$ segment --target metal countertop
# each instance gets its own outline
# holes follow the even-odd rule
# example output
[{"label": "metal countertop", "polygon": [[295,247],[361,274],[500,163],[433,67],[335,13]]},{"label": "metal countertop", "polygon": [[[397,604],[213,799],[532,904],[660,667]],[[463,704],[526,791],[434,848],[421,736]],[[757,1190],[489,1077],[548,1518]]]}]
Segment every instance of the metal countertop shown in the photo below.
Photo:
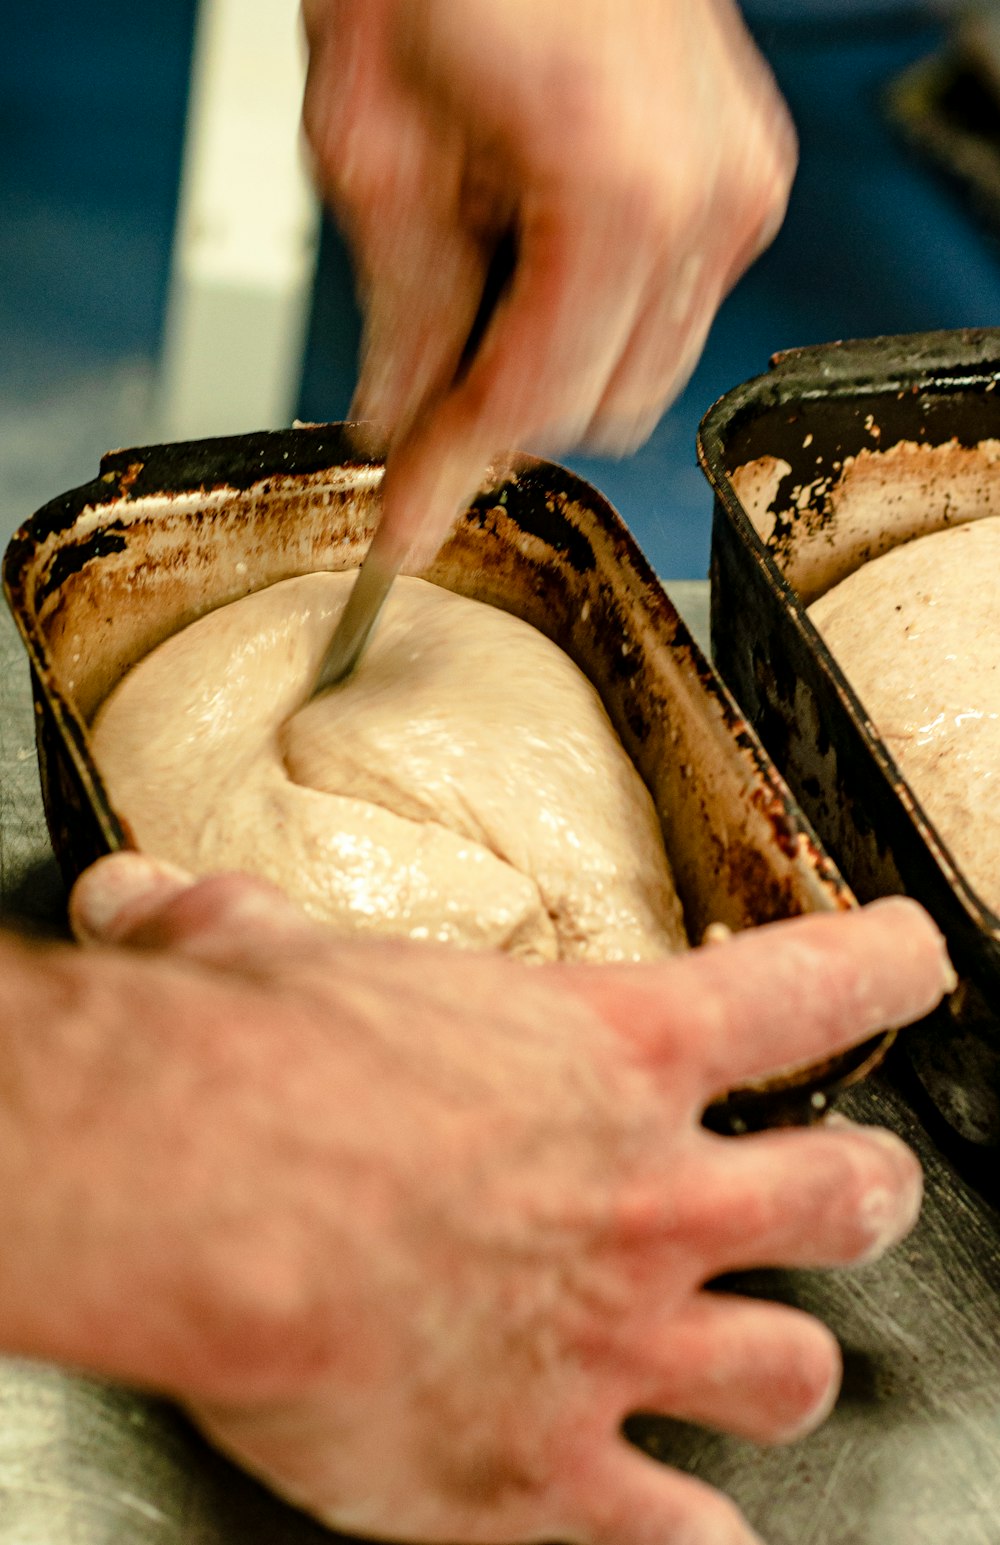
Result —
[{"label": "metal countertop", "polygon": [[[742,1286],[808,1308],[831,1325],[845,1350],[845,1383],[837,1408],[821,1432],[789,1448],[768,1450],[653,1418],[635,1422],[635,1434],[652,1451],[732,1494],[770,1545],[1000,1545],[1000,1217],[937,1151],[888,1077],[878,1076],[840,1105],[856,1119],[881,1122],[904,1134],[925,1161],[927,1202],[912,1237],[880,1263],[848,1273],[754,1273]],[[331,1535],[279,1503],[210,1450],[170,1406],[96,1381],[25,1363],[0,1362],[0,1545],[319,1545]],[[8,912],[52,921],[59,918],[64,896],[47,841],[37,780],[28,671],[12,622],[0,611],[0,899]],[[700,640],[707,635],[707,584],[669,586]]]}]

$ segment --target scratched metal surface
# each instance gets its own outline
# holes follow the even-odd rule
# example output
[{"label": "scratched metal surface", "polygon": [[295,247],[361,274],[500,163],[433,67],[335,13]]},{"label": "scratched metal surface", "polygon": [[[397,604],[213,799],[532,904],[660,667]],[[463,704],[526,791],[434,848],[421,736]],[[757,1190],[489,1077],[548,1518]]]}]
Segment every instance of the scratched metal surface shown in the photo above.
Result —
[{"label": "scratched metal surface", "polygon": [[[851,1095],[844,1108],[861,1120],[880,1120],[908,1135],[921,1152],[928,1177],[924,1216],[911,1238],[883,1262],[849,1274],[763,1273],[740,1280],[747,1290],[771,1294],[816,1312],[836,1331],[845,1349],[845,1389],[832,1418],[817,1435],[789,1448],[768,1450],[651,1418],[634,1421],[632,1434],[650,1450],[730,1492],[770,1545],[1000,1545],[1000,1218],[935,1150],[888,1079],[882,1079]],[[328,1533],[282,1505],[208,1449],[177,1412],[160,1402],[47,1368],[0,1361],[0,1545],[319,1545]],[[0,896],[8,911],[52,921],[60,916],[61,894],[46,840],[32,749],[32,715],[27,673],[12,623],[0,612]],[[707,586],[690,583],[670,589],[698,637],[707,638]]]}]

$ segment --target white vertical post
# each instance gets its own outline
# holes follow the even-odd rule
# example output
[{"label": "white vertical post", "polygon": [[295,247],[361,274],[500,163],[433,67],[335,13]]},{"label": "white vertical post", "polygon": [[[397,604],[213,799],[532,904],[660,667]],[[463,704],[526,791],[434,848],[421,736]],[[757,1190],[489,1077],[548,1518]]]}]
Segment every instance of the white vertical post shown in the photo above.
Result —
[{"label": "white vertical post", "polygon": [[318,226],[317,205],[304,168],[298,134],[305,59],[296,0],[200,0],[180,193],[159,386],[157,431],[164,439],[184,439],[286,425],[294,414],[314,272]]}]

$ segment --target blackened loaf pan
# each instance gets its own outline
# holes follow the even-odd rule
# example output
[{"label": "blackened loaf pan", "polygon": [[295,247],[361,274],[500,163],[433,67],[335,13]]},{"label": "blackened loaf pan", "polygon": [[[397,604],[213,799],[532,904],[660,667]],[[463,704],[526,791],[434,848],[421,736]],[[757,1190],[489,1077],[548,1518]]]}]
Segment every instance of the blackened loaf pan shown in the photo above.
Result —
[{"label": "blackened loaf pan", "polygon": [[[14,537],[4,563],[4,587],[31,659],[43,794],[56,854],[69,881],[95,857],[130,841],[91,756],[88,727],[100,702],[128,669],[164,638],[214,608],[290,575],[357,565],[373,530],[382,462],[379,444],[364,427],[335,425],[116,452],[103,459],[98,479],[49,503]],[[522,616],[561,646],[587,673],[656,802],[692,941],[713,921],[737,929],[805,911],[848,908],[854,900],[610,505],[590,486],[555,464],[527,459],[495,471],[424,578]],[[861,1050],[732,1096],[719,1122],[734,1127],[806,1119],[876,1059],[887,1037]]]},{"label": "blackened loaf pan", "polygon": [[806,606],[863,563],[908,539],[1000,511],[1000,331],[978,330],[891,337],[793,351],[776,357],[769,372],[727,393],[706,415],[699,434],[699,457],[715,493],[712,545],[712,641],[715,663],[860,900],[903,891],[922,901],[945,934],[962,983],[945,1007],[900,1042],[937,1111],[964,1142],[990,1149],[1000,1145],[1000,920],[974,892],[806,613]]}]

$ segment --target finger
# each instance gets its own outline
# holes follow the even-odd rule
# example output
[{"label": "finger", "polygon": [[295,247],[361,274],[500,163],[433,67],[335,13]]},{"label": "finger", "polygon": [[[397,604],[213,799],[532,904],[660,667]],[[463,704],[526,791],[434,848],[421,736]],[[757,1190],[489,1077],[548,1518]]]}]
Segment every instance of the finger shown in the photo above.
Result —
[{"label": "finger", "polygon": [[701,355],[721,297],[721,286],[713,273],[705,274],[705,264],[700,254],[692,251],[675,267],[655,279],[625,348],[585,433],[584,445],[591,454],[621,456],[637,450],[649,437],[660,419],[686,386]]},{"label": "finger", "polygon": [[457,440],[413,458],[409,447],[425,445],[423,425],[434,404],[445,399],[457,376],[483,294],[489,249],[462,223],[457,207],[448,203],[447,190],[430,188],[426,185],[397,190],[396,203],[370,207],[355,221],[356,243],[366,276],[365,323],[360,374],[351,409],[352,417],[375,420],[389,428],[391,449],[382,486],[377,548],[389,561],[400,561],[409,552],[418,566],[431,560],[458,513],[478,487],[488,455]]},{"label": "finger", "polygon": [[395,427],[408,419],[428,394],[440,394],[451,381],[481,293],[483,257],[473,236],[460,218],[464,162],[456,136],[431,127],[418,102],[404,88],[386,55],[386,39],[379,18],[352,11],[338,27],[342,57],[330,57],[330,29],[312,16],[314,43],[304,102],[304,121],[315,159],[314,174],[350,239],[365,317],[361,373],[351,413]]},{"label": "finger", "polygon": [[195,879],[190,873],[173,864],[137,852],[123,852],[100,859],[80,876],[73,888],[69,902],[69,921],[75,937],[81,942],[116,942],[129,927],[191,886]]},{"label": "finger", "polygon": [[828,1056],[879,1031],[898,1028],[928,1013],[957,982],[941,933],[920,905],[902,897],[888,899],[851,912],[804,917],[736,936],[725,949],[699,952],[698,990],[708,995],[707,1009],[713,1024],[705,1060],[706,1090],[713,1097],[737,1080],[751,1080]]},{"label": "finger", "polygon": [[[748,60],[746,71],[734,81],[734,88],[753,91],[753,108],[743,114],[743,138],[735,156],[722,157],[702,169],[701,197],[688,219],[679,226],[679,239],[670,250],[670,261],[654,273],[641,313],[586,436],[589,448],[618,455],[641,444],[692,375],[721,301],[777,234],[785,215],[797,157],[795,129],[768,75]],[[709,211],[708,223],[700,223],[699,213]]]},{"label": "finger", "polygon": [[[749,119],[744,119],[745,139],[742,166],[745,175],[740,177],[740,167],[731,161],[727,168],[731,186],[752,190],[749,202],[741,198],[741,220],[732,223],[723,251],[728,253],[721,293],[727,294],[747,270],[773,243],[784,222],[797,168],[799,151],[797,130],[786,105],[776,88],[766,65],[753,90],[754,107]],[[741,77],[749,85],[752,78],[749,68]],[[719,222],[720,233],[725,222]]]},{"label": "finger", "polygon": [[323,934],[278,890],[266,882],[240,874],[220,874],[202,880],[137,917],[133,910],[117,941],[132,947],[177,952],[204,963],[271,977],[276,963],[286,966],[301,958],[313,960],[323,955]]},{"label": "finger", "polygon": [[478,488],[485,468],[497,453],[530,442],[535,449],[559,450],[582,440],[631,331],[643,292],[647,263],[634,247],[609,249],[598,233],[567,211],[525,224],[519,233],[517,266],[505,298],[498,305],[478,351],[461,380],[419,418],[408,435],[391,450],[383,486],[383,539],[390,530],[409,533],[418,556],[425,559],[435,550],[458,512]]},{"label": "finger", "polygon": [[581,1517],[569,1536],[588,1545],[764,1545],[732,1502],[704,1483],[646,1457],[621,1440],[580,1471],[577,1501]]},{"label": "finger", "polygon": [[410,224],[405,257],[401,262],[381,252],[365,258],[366,288],[364,303],[364,328],[359,379],[350,410],[352,418],[373,420],[388,427],[393,437],[404,435],[427,401],[439,398],[453,381],[475,313],[485,274],[485,260],[458,229],[431,228],[425,221]]},{"label": "finger", "polygon": [[598,968],[587,977],[567,977],[567,984],[582,994],[669,1079],[679,1076],[695,1047],[700,1098],[708,1099],[741,1082],[765,1078],[836,1054],[880,1031],[906,1024],[929,1012],[957,982],[942,937],[927,914],[914,902],[898,896],[840,914],[812,914],[745,931],[717,947],[695,950],[657,966]]},{"label": "finger", "polygon": [[387,426],[396,438],[405,433],[427,401],[440,399],[454,379],[482,292],[486,261],[480,248],[447,212],[438,213],[430,196],[420,196],[418,208],[411,204],[409,188],[404,199],[375,201],[351,222],[352,245],[360,272],[364,321],[359,378],[350,410],[352,418],[373,420]]},{"label": "finger", "polygon": [[442,431],[441,417],[432,415],[390,446],[380,490],[380,516],[372,547],[389,563],[406,561],[417,570],[430,564],[450,532],[459,514],[469,505],[483,483],[492,454],[479,440],[450,439]]},{"label": "finger", "polygon": [[[407,206],[398,215],[398,234],[391,260],[368,239],[370,281],[362,372],[354,407],[364,416],[379,418],[390,425],[395,439],[402,438],[431,403],[444,395],[467,364],[473,332],[492,315],[498,285],[505,284],[510,262],[499,263],[500,233],[509,232],[514,218],[507,192],[497,180],[496,168],[468,153],[451,177],[441,177],[439,148],[429,145],[425,159],[425,188],[407,189]],[[386,211],[378,211],[377,242],[385,243]],[[496,261],[498,278],[491,284],[488,273]]]},{"label": "finger", "polygon": [[[519,212],[517,267],[508,291],[461,386],[450,397],[446,412],[453,431],[473,434],[491,451],[511,448],[527,439],[555,448],[579,442],[627,345],[642,304],[653,260],[649,250],[652,239],[645,223],[630,215],[624,195],[596,220],[580,198],[569,196],[562,205],[533,212],[528,202]],[[632,241],[608,243],[607,226],[618,221],[635,236]]]},{"label": "finger", "polygon": [[636,1291],[655,1297],[662,1256],[681,1250],[693,1261],[701,1282],[727,1271],[757,1267],[830,1267],[871,1261],[906,1235],[918,1216],[922,1192],[920,1165],[907,1146],[887,1131],[845,1124],[804,1129],[785,1129],[732,1140],[706,1134],[683,1162],[690,1166],[688,1183],[678,1186],[675,1161],[671,1186],[652,1180],[628,1197],[620,1215],[623,1244],[631,1234]]},{"label": "finger", "polygon": [[180,872],[138,854],[122,854],[102,861],[81,878],[73,895],[79,934],[94,941],[141,949],[179,953],[206,963],[217,963],[254,972],[268,969],[276,957],[285,962],[304,953],[309,959],[321,952],[322,940],[318,930],[273,886],[248,876],[227,874],[196,881]]},{"label": "finger", "polygon": [[720,1294],[700,1294],[672,1318],[660,1335],[654,1331],[641,1341],[639,1374],[628,1393],[629,1409],[665,1415],[765,1443],[788,1443],[817,1428],[830,1413],[841,1383],[841,1355],[834,1335],[815,1318],[797,1309]]}]

